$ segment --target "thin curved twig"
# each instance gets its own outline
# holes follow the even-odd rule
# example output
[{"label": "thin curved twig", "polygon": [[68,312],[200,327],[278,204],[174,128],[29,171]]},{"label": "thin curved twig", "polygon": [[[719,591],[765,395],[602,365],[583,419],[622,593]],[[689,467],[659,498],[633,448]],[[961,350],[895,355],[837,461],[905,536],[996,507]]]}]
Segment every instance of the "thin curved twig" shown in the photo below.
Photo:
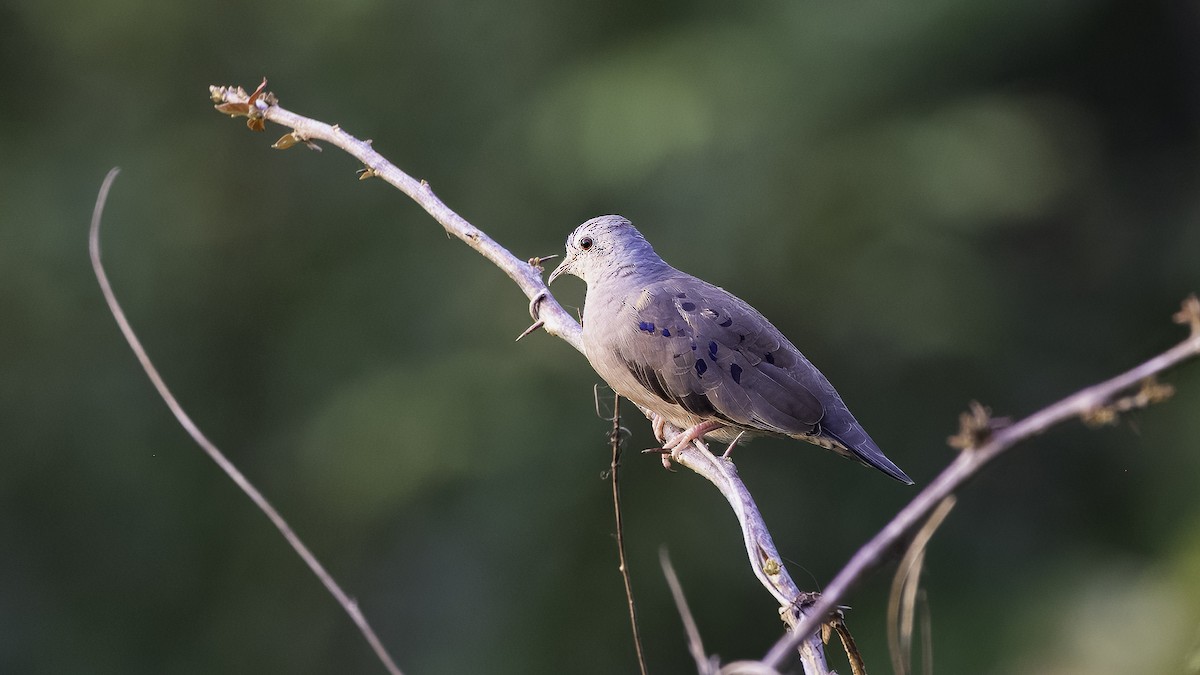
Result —
[{"label": "thin curved twig", "polygon": [[710,675],[713,671],[713,666],[706,654],[698,627],[688,605],[684,592],[669,556],[665,545],[660,548],[659,555],[660,565],[676,606],[677,611],[680,615],[688,641],[688,646],[696,665],[698,675]]},{"label": "thin curved twig", "polygon": [[[534,323],[521,338],[540,327],[582,352],[582,327],[552,296],[542,278],[541,258],[521,260],[451,209],[435,195],[428,183],[411,177],[374,150],[370,141],[359,140],[338,127],[296,114],[279,106],[277,98],[265,89],[265,78],[257,90],[249,94],[239,86],[210,86],[210,96],[218,111],[234,117],[245,117],[251,130],[262,131],[267,120],[293,130],[278,140],[274,147],[284,149],[297,145],[315,146],[314,141],[328,142],[358,159],[364,166],[359,179],[378,177],[404,193],[424,209],[450,234],[461,240],[506,273],[530,300],[530,310]],[[743,531],[748,555],[755,575],[780,603],[782,617],[790,626],[800,619],[800,608],[810,597],[799,591],[786,572],[755,503],[737,474],[731,461],[721,460],[693,445],[672,457],[676,462],[704,476],[720,489],[732,506]],[[813,629],[799,651],[806,675],[822,675],[829,672],[820,638]],[[668,426],[666,432],[673,435],[681,431]]]},{"label": "thin curved twig", "polygon": [[[826,587],[806,617],[793,632],[782,637],[762,659],[766,665],[778,668],[801,642],[837,607],[850,589],[887,558],[890,552],[934,511],[938,505],[976,475],[988,463],[1018,443],[1073,418],[1105,422],[1111,421],[1115,413],[1153,403],[1170,395],[1170,387],[1154,382],[1154,376],[1200,354],[1200,300],[1191,294],[1173,320],[1191,327],[1191,336],[1167,351],[1124,373],[1075,393],[1013,424],[997,429],[987,419],[986,411],[976,404],[973,416],[964,414],[964,429],[955,440],[965,447],[955,460],[850,559],[847,564]],[[1133,395],[1117,398],[1121,394],[1140,386],[1140,390]]]},{"label": "thin curved twig", "polygon": [[951,496],[943,500],[921,529],[917,532],[903,557],[894,576],[887,609],[888,620],[887,633],[889,650],[895,675],[908,675],[912,670],[911,643],[916,606],[916,599],[919,588],[926,546],[956,503],[956,498]]},{"label": "thin curved twig", "polygon": [[120,170],[114,167],[106,176],[98,194],[89,230],[89,253],[94,272],[106,302],[122,333],[154,387],[184,430],[272,522],[293,549],[351,618],[389,673],[397,675],[401,672],[369,624],[355,600],[347,595],[279,513],[262,494],[204,434],[182,408],[155,367],[136,335],[113,291],[101,261],[99,234],[101,218],[109,191]]}]

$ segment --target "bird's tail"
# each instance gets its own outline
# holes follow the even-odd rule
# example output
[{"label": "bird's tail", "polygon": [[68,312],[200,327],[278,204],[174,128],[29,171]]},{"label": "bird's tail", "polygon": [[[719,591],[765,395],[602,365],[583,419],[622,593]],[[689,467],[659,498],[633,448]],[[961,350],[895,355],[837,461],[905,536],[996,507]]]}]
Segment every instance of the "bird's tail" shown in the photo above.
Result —
[{"label": "bird's tail", "polygon": [[863,464],[877,469],[897,480],[910,486],[915,482],[895,464],[885,456],[883,452],[855,420],[852,417],[847,429],[831,430],[828,425],[823,423],[820,432],[820,436],[833,442],[838,446],[833,448],[849,458],[855,459]]},{"label": "bird's tail", "polygon": [[891,477],[907,485],[911,485],[915,482],[908,476],[895,464],[886,457],[874,442],[867,438],[866,447],[861,446],[850,450],[858,460],[867,465],[876,468]]}]

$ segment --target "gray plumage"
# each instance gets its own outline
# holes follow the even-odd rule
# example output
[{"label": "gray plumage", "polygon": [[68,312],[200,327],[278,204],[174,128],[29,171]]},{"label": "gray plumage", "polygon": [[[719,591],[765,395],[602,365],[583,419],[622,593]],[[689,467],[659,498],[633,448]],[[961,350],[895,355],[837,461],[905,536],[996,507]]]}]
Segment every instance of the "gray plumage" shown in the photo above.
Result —
[{"label": "gray plumage", "polygon": [[583,319],[583,340],[586,356],[597,373],[620,395],[648,409],[680,429],[703,431],[706,438],[729,443],[742,432],[793,437],[836,451],[911,485],[909,477],[886,457],[855,419],[831,384],[763,315],[732,294],[667,265],[628,220],[614,214],[586,221],[567,238],[566,257],[550,276],[550,282],[565,272],[582,278],[587,285]]}]

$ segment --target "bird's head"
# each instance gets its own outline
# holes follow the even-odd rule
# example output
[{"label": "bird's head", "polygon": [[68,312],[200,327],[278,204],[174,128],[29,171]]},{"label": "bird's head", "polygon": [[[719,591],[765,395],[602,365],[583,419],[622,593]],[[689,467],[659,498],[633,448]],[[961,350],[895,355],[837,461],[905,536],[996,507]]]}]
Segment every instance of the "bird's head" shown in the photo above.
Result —
[{"label": "bird's head", "polygon": [[551,274],[547,283],[551,283],[562,274],[571,274],[581,278],[589,285],[602,278],[628,270],[639,269],[643,271],[666,266],[638,230],[626,219],[617,215],[607,215],[591,219],[578,226],[566,240],[566,257]]}]

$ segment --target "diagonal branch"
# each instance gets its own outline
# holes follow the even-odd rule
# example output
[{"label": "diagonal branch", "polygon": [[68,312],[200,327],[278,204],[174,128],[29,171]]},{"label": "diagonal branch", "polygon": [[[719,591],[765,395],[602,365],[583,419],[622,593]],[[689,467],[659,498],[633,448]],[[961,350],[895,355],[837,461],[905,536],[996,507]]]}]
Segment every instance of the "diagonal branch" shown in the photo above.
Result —
[{"label": "diagonal branch", "polygon": [[[314,140],[330,143],[358,159],[365,166],[359,178],[378,177],[401,191],[422,207],[447,231],[474,249],[507,274],[530,300],[530,312],[535,322],[522,337],[539,327],[567,342],[582,354],[582,328],[552,296],[542,278],[541,258],[521,260],[452,210],[436,196],[427,182],[415,179],[394,165],[373,149],[371,141],[358,139],[338,127],[296,114],[279,106],[277,98],[265,89],[266,80],[250,95],[240,87],[210,87],[210,95],[218,111],[234,117],[245,117],[251,130],[262,131],[266,120],[292,129],[274,145],[282,150],[300,144],[315,148]],[[780,604],[782,617],[791,627],[805,615],[801,608],[807,604],[809,596],[799,591],[785,570],[754,500],[740,479],[731,461],[717,458],[694,444],[671,458],[711,481],[729,501],[742,528],[748,556],[755,575]],[[821,640],[813,627],[799,650],[806,675],[828,674]],[[681,431],[669,427],[665,431],[670,438]]]},{"label": "diagonal branch", "polygon": [[[1104,411],[1122,411],[1156,402],[1170,395],[1171,389],[1154,381],[1156,375],[1200,355],[1200,300],[1194,294],[1183,302],[1183,307],[1174,317],[1175,322],[1191,326],[1191,335],[1178,345],[1134,368],[1115,377],[1077,392],[1013,424],[997,429],[987,418],[986,411],[976,403],[974,415],[964,415],[962,433],[951,440],[961,444],[964,449],[954,461],[903,509],[874,537],[858,551],[828,585],[805,619],[792,634],[786,635],[775,644],[763,660],[766,665],[778,668],[810,631],[815,631],[822,621],[844,598],[848,590],[886,559],[892,551],[946,499],[977,474],[988,463],[1020,442],[1073,418],[1080,418],[1086,421],[1109,421],[1113,418]],[[1119,396],[1135,388],[1140,388],[1135,394],[1123,397]]]},{"label": "diagonal branch", "polygon": [[261,120],[267,120],[294,130],[276,142],[275,146],[284,149],[301,141],[306,144],[319,140],[332,144],[359,160],[365,167],[359,179],[378,177],[407,195],[430,214],[447,232],[461,240],[507,274],[531,301],[531,312],[549,333],[562,339],[582,353],[581,325],[553,298],[542,278],[541,259],[521,260],[479,229],[460,216],[435,195],[428,182],[416,179],[401,170],[373,149],[371,140],[359,140],[338,127],[299,115],[278,106],[273,95],[262,88],[249,96],[241,87],[211,87],[210,92],[218,110],[236,116],[247,116],[252,129],[261,130]]}]

